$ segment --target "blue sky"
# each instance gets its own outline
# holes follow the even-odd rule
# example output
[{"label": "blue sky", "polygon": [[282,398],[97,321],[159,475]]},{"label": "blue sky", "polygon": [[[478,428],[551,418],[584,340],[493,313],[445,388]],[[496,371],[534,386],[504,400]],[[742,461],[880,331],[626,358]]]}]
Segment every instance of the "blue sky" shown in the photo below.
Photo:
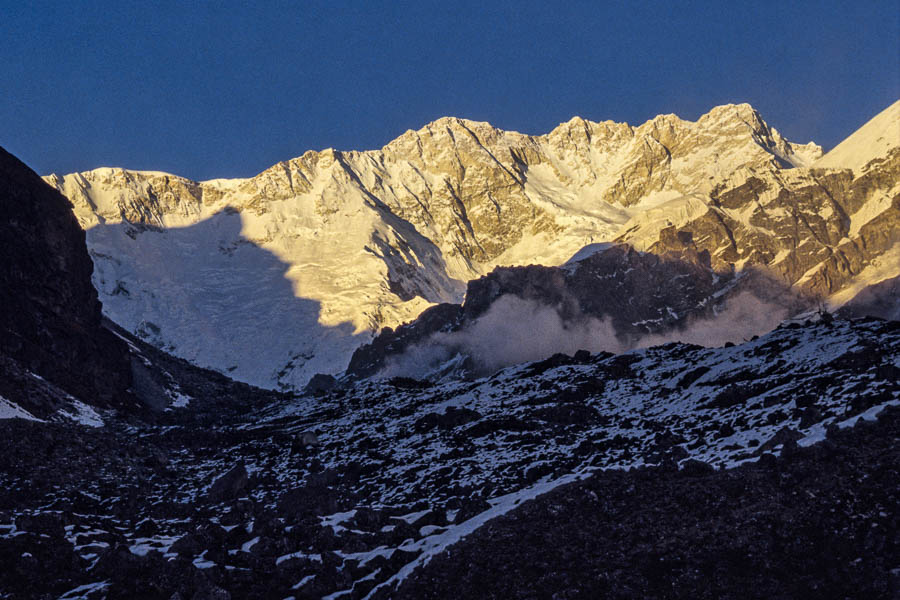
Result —
[{"label": "blue sky", "polygon": [[43,175],[108,166],[169,171],[197,179],[248,176],[312,148],[371,149],[441,116],[454,115],[528,133],[543,133],[573,116],[638,124],[663,112],[694,119],[716,104],[747,101],[793,142],[813,140],[829,148],[900,96],[900,13],[895,2],[485,2],[225,2],[0,2],[0,143]]}]

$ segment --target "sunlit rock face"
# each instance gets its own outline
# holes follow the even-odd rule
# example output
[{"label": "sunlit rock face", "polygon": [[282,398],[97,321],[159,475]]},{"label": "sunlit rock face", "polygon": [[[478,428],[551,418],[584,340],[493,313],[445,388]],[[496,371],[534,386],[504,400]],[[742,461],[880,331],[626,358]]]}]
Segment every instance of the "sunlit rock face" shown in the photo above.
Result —
[{"label": "sunlit rock face", "polygon": [[761,268],[781,283],[841,304],[866,286],[900,274],[893,255],[898,229],[898,102],[825,157],[817,145],[787,141],[748,104],[718,106],[694,122],[663,114],[639,126],[574,118],[545,135],[529,136],[462,119],[444,118],[400,136],[380,150],[361,152],[311,151],[248,179],[195,182],[169,174],[107,169],[45,178],[71,200],[97,267],[93,278],[108,315],[131,331],[183,357],[256,384],[287,389],[301,387],[315,372],[336,373],[346,368],[352,352],[382,327],[397,327],[436,303],[461,303],[468,282],[500,266],[561,265],[587,245],[616,241],[640,251],[661,254],[687,235],[696,252],[708,254],[711,270],[721,274]]}]

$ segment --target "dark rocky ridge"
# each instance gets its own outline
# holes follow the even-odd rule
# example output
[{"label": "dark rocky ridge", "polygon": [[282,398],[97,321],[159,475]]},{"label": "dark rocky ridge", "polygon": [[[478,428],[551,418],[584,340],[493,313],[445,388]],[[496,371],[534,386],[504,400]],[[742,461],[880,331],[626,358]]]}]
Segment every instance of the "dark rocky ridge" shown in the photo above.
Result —
[{"label": "dark rocky ridge", "polygon": [[93,266],[85,245],[85,234],[78,225],[69,202],[14,156],[0,148],[0,257],[0,350],[1,360],[0,394],[15,396],[22,407],[34,409],[39,417],[47,409],[30,403],[22,395],[22,389],[5,389],[10,380],[26,381],[25,370],[36,373],[87,403],[104,407],[133,405],[133,400],[126,391],[131,381],[127,346],[101,326],[101,305],[91,281]]},{"label": "dark rocky ridge", "polygon": [[646,334],[662,334],[682,329],[698,319],[710,318],[734,296],[749,291],[762,301],[797,312],[814,304],[816,299],[793,290],[763,272],[749,269],[737,277],[730,269],[714,271],[708,250],[698,250],[691,233],[671,228],[663,231],[657,253],[638,252],[626,244],[613,245],[581,260],[560,267],[532,266],[498,268],[486,276],[469,282],[464,303],[460,305],[441,304],[424,311],[417,319],[394,330],[387,327],[370,343],[355,350],[346,372],[352,377],[369,377],[381,370],[389,358],[425,341],[436,332],[461,331],[486,313],[498,298],[508,295],[554,308],[564,323],[576,327],[590,319],[606,319],[623,345],[630,345]]}]

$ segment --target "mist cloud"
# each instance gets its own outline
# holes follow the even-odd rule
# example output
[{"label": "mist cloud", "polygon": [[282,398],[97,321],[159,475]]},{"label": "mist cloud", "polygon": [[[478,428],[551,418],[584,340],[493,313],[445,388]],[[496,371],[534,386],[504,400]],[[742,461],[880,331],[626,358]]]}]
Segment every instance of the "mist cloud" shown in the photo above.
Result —
[{"label": "mist cloud", "polygon": [[711,347],[721,346],[727,342],[738,343],[771,330],[789,315],[789,309],[778,304],[762,300],[747,290],[731,297],[715,317],[691,320],[684,328],[659,334],[646,335],[626,342],[622,340],[609,320],[583,316],[563,321],[556,308],[512,295],[504,295],[495,300],[486,313],[460,331],[434,334],[424,342],[413,346],[401,355],[390,357],[379,376],[385,378],[399,376],[425,378],[456,357],[470,356],[478,375],[485,375],[511,365],[543,359],[557,353],[573,354],[582,349],[594,353],[602,351],[620,353],[635,348],[643,348],[675,341]]},{"label": "mist cloud", "polygon": [[471,357],[479,375],[488,374],[510,365],[542,359],[556,353],[572,354],[579,350],[620,352],[627,349],[617,340],[613,326],[606,321],[588,317],[564,321],[554,307],[511,295],[504,295],[495,300],[486,313],[460,331],[434,334],[423,343],[415,345],[399,356],[390,358],[380,376],[385,377],[402,376],[422,378],[459,354]]},{"label": "mist cloud", "polygon": [[728,299],[726,305],[715,317],[691,320],[685,329],[643,336],[633,346],[642,348],[649,347],[674,341],[710,347],[719,347],[728,342],[740,343],[754,336],[769,332],[789,316],[788,308],[759,298],[751,292],[743,291]]}]

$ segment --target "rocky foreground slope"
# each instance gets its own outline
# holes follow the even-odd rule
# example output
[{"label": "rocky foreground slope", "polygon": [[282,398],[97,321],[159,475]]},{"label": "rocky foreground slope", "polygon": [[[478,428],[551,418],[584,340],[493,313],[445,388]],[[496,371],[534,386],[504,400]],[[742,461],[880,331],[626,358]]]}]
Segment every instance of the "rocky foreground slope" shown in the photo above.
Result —
[{"label": "rocky foreground slope", "polygon": [[[712,349],[676,344],[617,355],[581,353],[508,368],[489,378],[433,384],[417,380],[369,381],[318,395],[295,397],[245,389],[242,397],[190,366],[133,341],[132,354],[179,380],[188,402],[144,422],[124,421],[107,412],[102,429],[14,420],[0,421],[0,594],[10,598],[67,597],[229,598],[414,597],[495,597],[511,585],[522,598],[545,589],[583,598],[602,588],[627,598],[662,592],[667,575],[678,575],[686,589],[736,590],[751,578],[762,578],[783,597],[803,597],[806,590],[827,589],[839,572],[883,598],[891,588],[897,511],[894,406],[900,403],[900,331],[896,322],[825,320],[793,323],[742,345]],[[458,563],[511,537],[518,550],[497,551],[470,569]],[[835,437],[835,433],[883,415],[889,420],[859,437]],[[783,587],[782,557],[812,572]],[[681,524],[649,517],[692,502]],[[693,547],[693,539],[730,554],[720,563]],[[598,531],[558,529],[557,519],[576,524],[583,515]],[[485,583],[492,573],[518,573],[519,581]],[[544,564],[549,571],[513,563],[519,558]],[[623,521],[611,527],[604,507]],[[851,560],[829,575],[831,561]],[[697,569],[715,576],[700,585]],[[567,569],[557,562],[579,554]],[[831,439],[824,454],[814,448]]]},{"label": "rocky foreground slope", "polygon": [[728,471],[713,472],[693,464],[682,470],[655,468],[597,473],[589,479],[560,488],[487,525],[410,577],[392,597],[399,599],[448,598],[709,598],[730,599],[815,598],[892,598],[900,594],[898,499],[900,410],[886,410],[875,424],[862,421],[852,429],[832,432],[825,443],[783,452],[780,459],[767,459]]},{"label": "rocky foreground slope", "polygon": [[663,114],[639,126],[575,118],[543,136],[528,136],[461,119],[446,118],[406,133],[376,152],[308,152],[249,179],[196,182],[168,174],[107,168],[45,179],[71,199],[96,265],[94,280],[109,318],[157,346],[241,380],[271,388],[300,389],[316,372],[335,374],[345,369],[354,350],[385,326],[396,327],[435,303],[460,303],[466,282],[501,266],[561,265],[587,245],[613,241],[656,254],[663,252],[672,234],[690,235],[699,252],[708,252],[713,270],[727,273],[762,267],[785,286],[842,304],[866,286],[900,275],[897,235],[900,216],[900,103],[895,103],[825,158],[816,145],[789,143],[747,104],[718,106],[694,122]]}]

